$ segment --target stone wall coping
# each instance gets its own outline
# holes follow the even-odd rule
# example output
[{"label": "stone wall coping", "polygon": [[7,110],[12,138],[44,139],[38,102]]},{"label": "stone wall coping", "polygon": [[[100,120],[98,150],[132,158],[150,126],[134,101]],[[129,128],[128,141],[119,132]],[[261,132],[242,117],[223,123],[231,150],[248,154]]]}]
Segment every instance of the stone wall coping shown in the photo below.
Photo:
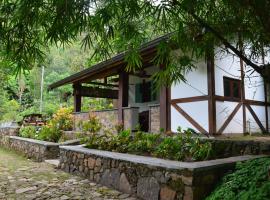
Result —
[{"label": "stone wall coping", "polygon": [[115,108],[113,109],[109,109],[97,110],[89,111],[89,113],[94,112],[108,112],[115,111],[119,110]]},{"label": "stone wall coping", "polygon": [[237,162],[241,161],[245,161],[251,159],[262,157],[264,157],[264,155],[258,155],[260,156],[254,155],[248,155],[232,157],[220,159],[206,161],[192,162],[184,162],[168,160],[158,158],[142,156],[137,155],[120,153],[93,149],[89,149],[81,146],[60,146],[60,149],[63,149],[68,151],[72,151],[85,154],[88,155],[93,155],[108,158],[119,160],[126,161],[134,163],[143,164],[154,167],[160,167],[168,169],[179,170],[187,170],[191,171],[196,172],[222,167],[228,165],[233,165]]},{"label": "stone wall coping", "polygon": [[16,136],[9,136],[9,138],[19,140],[28,142],[37,144],[45,146],[59,146],[59,144],[57,143],[50,142],[38,140],[27,138],[20,137]]},{"label": "stone wall coping", "polygon": [[73,145],[80,144],[80,139],[74,139],[72,140],[68,140],[64,142],[59,143],[57,143],[61,146]]},{"label": "stone wall coping", "polygon": [[139,107],[133,106],[129,107],[123,107],[123,109],[139,109]]},{"label": "stone wall coping", "polygon": [[149,107],[159,107],[161,105],[159,104],[153,104],[149,105]]},{"label": "stone wall coping", "polygon": [[90,112],[88,111],[85,111],[81,112],[74,112],[72,113],[78,115],[81,114],[86,114]]}]

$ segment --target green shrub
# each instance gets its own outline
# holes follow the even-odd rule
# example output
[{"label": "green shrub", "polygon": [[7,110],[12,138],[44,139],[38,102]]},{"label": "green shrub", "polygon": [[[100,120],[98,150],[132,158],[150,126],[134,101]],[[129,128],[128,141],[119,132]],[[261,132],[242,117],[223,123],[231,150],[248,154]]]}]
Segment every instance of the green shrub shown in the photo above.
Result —
[{"label": "green shrub", "polygon": [[49,122],[50,126],[54,126],[61,130],[72,130],[73,124],[72,108],[67,108],[63,107],[63,108],[58,109],[56,113],[54,114],[52,119]]},{"label": "green shrub", "polygon": [[137,131],[134,137],[131,136],[131,132],[128,130],[122,130],[118,135],[106,134],[101,136],[93,134],[88,138],[84,138],[82,141],[86,143],[88,148],[98,149],[126,153],[131,153],[143,155],[152,155],[157,157],[175,160],[185,160],[189,161],[194,160],[204,160],[208,158],[211,152],[212,148],[210,142],[203,142],[198,138],[194,138],[192,130],[190,129],[183,131],[179,128],[179,132],[173,136],[163,136],[160,134],[155,134],[145,133],[141,131]]},{"label": "green shrub", "polygon": [[208,200],[266,200],[270,200],[270,180],[268,176],[268,172],[270,164],[270,158],[260,158],[240,163],[237,163],[236,167],[236,171],[230,174],[226,175],[218,186],[207,199]]},{"label": "green shrub", "polygon": [[100,131],[101,127],[101,123],[100,122],[96,115],[92,114],[89,114],[89,120],[82,122],[82,128],[84,132],[92,134],[90,133],[98,133],[96,132]]},{"label": "green shrub", "polygon": [[37,135],[37,132],[35,127],[33,126],[28,126],[20,128],[19,135],[20,137],[29,138],[35,139]]},{"label": "green shrub", "polygon": [[144,133],[140,131],[139,131],[135,133],[135,136],[128,146],[128,151],[136,153],[136,152],[151,153],[153,152],[158,144],[159,141],[160,143],[161,135],[159,134],[154,134]]},{"label": "green shrub", "polygon": [[43,126],[39,133],[39,134],[37,138],[40,140],[42,140],[52,142],[58,142],[62,135],[62,130],[61,130],[54,126],[50,126],[46,125],[48,126]]}]

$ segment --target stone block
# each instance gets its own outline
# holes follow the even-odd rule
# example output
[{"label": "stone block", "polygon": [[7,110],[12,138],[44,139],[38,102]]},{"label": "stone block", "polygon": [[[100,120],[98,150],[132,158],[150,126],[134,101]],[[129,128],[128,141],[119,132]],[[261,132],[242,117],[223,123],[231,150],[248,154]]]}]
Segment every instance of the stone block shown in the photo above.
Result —
[{"label": "stone block", "polygon": [[137,196],[142,199],[145,200],[159,200],[159,197],[160,187],[157,181],[154,177],[144,177],[146,178],[141,178],[138,180],[137,187]]},{"label": "stone block", "polygon": [[119,186],[119,190],[125,193],[130,194],[132,193],[132,188],[125,174],[123,172],[120,177]]},{"label": "stone block", "polygon": [[175,191],[170,188],[166,186],[164,187],[162,187],[160,191],[160,200],[175,200],[176,195],[176,191]]}]

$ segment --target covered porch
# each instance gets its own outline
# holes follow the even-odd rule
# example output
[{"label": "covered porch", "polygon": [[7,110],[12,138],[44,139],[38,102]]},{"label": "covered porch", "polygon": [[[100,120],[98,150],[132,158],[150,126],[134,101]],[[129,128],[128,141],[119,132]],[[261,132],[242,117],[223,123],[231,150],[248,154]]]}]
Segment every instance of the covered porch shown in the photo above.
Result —
[{"label": "covered porch", "polygon": [[[158,132],[161,130],[170,130],[169,109],[169,102],[170,96],[168,88],[163,87],[158,90],[155,90],[151,77],[159,68],[151,62],[156,52],[156,47],[163,38],[159,38],[146,44],[139,50],[143,61],[143,66],[140,70],[133,72],[126,72],[126,63],[124,59],[125,53],[119,54],[111,59],[97,64],[89,68],[54,83],[49,86],[49,90],[68,84],[73,84],[74,109],[75,129],[78,129],[77,123],[80,121],[87,120],[89,112],[93,112],[101,121],[105,128],[111,129],[118,124],[123,124],[125,129],[135,130],[136,126],[139,125],[143,131],[150,132]],[[99,98],[103,98],[112,99],[114,107],[110,110],[92,110],[88,112],[81,112],[82,102],[82,97]]]}]

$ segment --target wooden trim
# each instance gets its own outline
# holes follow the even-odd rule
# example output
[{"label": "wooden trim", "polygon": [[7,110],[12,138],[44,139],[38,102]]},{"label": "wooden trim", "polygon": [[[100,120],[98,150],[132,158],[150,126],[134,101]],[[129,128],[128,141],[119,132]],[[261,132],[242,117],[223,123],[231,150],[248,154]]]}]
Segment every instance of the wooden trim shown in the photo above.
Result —
[{"label": "wooden trim", "polygon": [[88,82],[88,84],[101,86],[108,87],[117,87],[119,86],[115,84],[111,84],[107,83],[107,78],[108,77],[104,78],[104,83],[96,82]]},{"label": "wooden trim", "polygon": [[209,134],[213,135],[214,134],[216,133],[216,101],[214,97],[215,97],[215,71],[214,66],[215,68],[214,61],[214,57],[213,53],[209,53],[207,56],[207,76],[208,94],[208,118],[209,130]]},{"label": "wooden trim", "polygon": [[215,97],[214,97],[216,101],[222,101],[237,102],[241,102],[241,99],[240,98],[236,98],[224,96],[215,95]]},{"label": "wooden trim", "polygon": [[[241,79],[241,83],[240,81],[241,85],[240,84],[241,88],[241,100],[242,104],[243,118],[243,133],[246,133],[247,132],[246,121],[246,114],[245,97],[245,84],[244,80],[245,76],[244,69],[244,63],[242,58],[240,58],[240,65]],[[243,53],[243,47],[242,38],[240,34],[239,35],[239,48],[241,53]]]},{"label": "wooden trim", "polygon": [[241,102],[239,103],[238,103],[234,110],[232,112],[221,127],[218,131],[219,135],[220,133],[221,135],[231,121],[240,108],[242,104]]},{"label": "wooden trim", "polygon": [[160,128],[162,128],[166,131],[168,130],[168,126],[169,122],[168,117],[168,88],[164,86],[160,88]]},{"label": "wooden trim", "polygon": [[[265,104],[265,109],[266,125],[266,132],[269,133],[269,128],[268,113],[268,105],[267,100],[268,102],[267,95],[267,85],[265,80],[264,83],[264,93],[265,99],[264,97],[266,105]],[[265,55],[263,47],[262,49],[262,59],[264,65],[265,63]]]},{"label": "wooden trim", "polygon": [[264,87],[265,101],[266,104],[265,107],[266,123],[266,132],[269,133],[269,123],[268,119],[269,121],[268,116],[268,110],[267,95],[267,85],[268,84],[264,83]]},{"label": "wooden trim", "polygon": [[74,104],[74,112],[80,112],[81,110],[82,102],[81,93],[80,95],[81,91],[81,86],[80,84],[76,84],[76,86],[74,83],[73,88]]},{"label": "wooden trim", "polygon": [[103,88],[92,87],[88,87],[82,86],[80,89],[80,96],[87,97],[101,98],[118,99],[118,90],[109,89]]},{"label": "wooden trim", "polygon": [[208,135],[208,133],[203,127],[198,124],[200,123],[198,123],[179,106],[176,104],[172,104],[173,107],[187,120],[199,131],[204,134]]},{"label": "wooden trim", "polygon": [[167,131],[171,131],[171,102],[170,104],[171,96],[171,87],[167,88]]},{"label": "wooden trim", "polygon": [[251,105],[262,106],[270,105],[269,103],[261,101],[253,100],[244,99],[246,100],[244,100],[245,104]]},{"label": "wooden trim", "polygon": [[197,96],[184,98],[174,99],[171,100],[171,104],[183,103],[194,102],[201,101],[205,101],[209,99],[209,96],[208,95],[204,95],[202,96]]},{"label": "wooden trim", "polygon": [[246,106],[250,112],[256,122],[260,128],[263,132],[267,132],[266,131],[264,127],[257,116],[253,109],[252,109],[250,105],[247,104]]},{"label": "wooden trim", "polygon": [[124,119],[123,112],[123,108],[128,106],[128,100],[129,78],[128,74],[124,71],[123,71],[119,73],[119,82],[118,99],[118,119],[119,123],[123,123]]}]

